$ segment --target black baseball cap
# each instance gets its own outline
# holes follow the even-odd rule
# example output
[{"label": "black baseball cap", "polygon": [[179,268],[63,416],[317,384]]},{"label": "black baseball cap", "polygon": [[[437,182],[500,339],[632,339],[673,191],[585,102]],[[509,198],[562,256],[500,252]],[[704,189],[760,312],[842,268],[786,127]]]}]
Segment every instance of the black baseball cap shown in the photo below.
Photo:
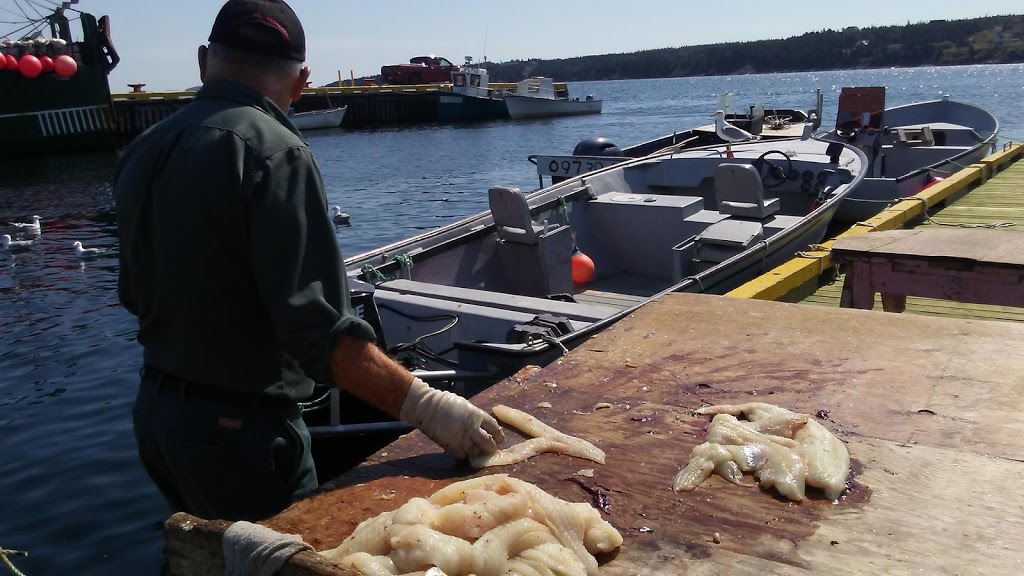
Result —
[{"label": "black baseball cap", "polygon": [[209,38],[210,42],[221,44],[249,52],[301,62],[305,61],[305,40],[303,28],[297,16],[288,4],[281,0],[228,0],[221,8],[216,18]]}]

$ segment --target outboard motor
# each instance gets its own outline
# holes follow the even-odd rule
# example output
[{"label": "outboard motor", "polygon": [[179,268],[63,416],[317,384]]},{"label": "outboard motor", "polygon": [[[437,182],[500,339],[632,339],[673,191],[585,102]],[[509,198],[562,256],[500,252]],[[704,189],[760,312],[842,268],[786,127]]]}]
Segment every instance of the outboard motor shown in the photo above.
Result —
[{"label": "outboard motor", "polygon": [[[592,137],[579,141],[573,151],[573,156],[596,156],[619,157],[623,157],[623,152],[615,143],[608,139],[603,137]],[[552,184],[558,183],[567,179],[567,177],[561,176],[552,176],[551,179]]]},{"label": "outboard motor", "polygon": [[374,286],[367,282],[350,277],[348,279],[350,301],[354,314],[371,325],[377,336],[377,343],[382,349],[387,350],[387,345],[385,340],[379,314],[374,299]]},{"label": "outboard motor", "polygon": [[591,137],[580,141],[573,150],[573,155],[588,156],[604,156],[619,157],[623,156],[623,152],[615,143],[608,139],[603,137]]}]

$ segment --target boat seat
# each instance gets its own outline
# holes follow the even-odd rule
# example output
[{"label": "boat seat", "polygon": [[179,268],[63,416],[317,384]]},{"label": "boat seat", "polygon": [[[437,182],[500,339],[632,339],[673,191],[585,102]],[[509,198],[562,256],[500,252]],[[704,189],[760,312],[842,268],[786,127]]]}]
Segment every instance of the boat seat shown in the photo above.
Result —
[{"label": "boat seat", "polygon": [[780,210],[780,202],[778,198],[765,199],[763,185],[758,170],[751,165],[743,164],[723,163],[716,168],[714,180],[714,188],[719,212],[743,218],[764,219]]},{"label": "boat seat", "polygon": [[900,143],[914,146],[916,145],[928,147],[935,145],[935,140],[930,126],[922,126],[918,128],[912,128],[900,127],[896,128],[897,138]]},{"label": "boat seat", "polygon": [[694,258],[703,262],[720,263],[746,250],[756,243],[764,240],[764,228],[761,223],[756,221],[727,218],[708,227],[696,240],[696,250]]},{"label": "boat seat", "polygon": [[524,244],[537,244],[540,237],[544,232],[544,226],[533,222],[525,195],[517,188],[495,187],[488,190],[489,207],[498,231],[499,239]]},{"label": "boat seat", "polygon": [[572,231],[568,225],[547,226],[535,223],[532,218],[526,197],[518,188],[494,187],[488,191],[489,206],[496,226],[498,241],[497,250],[511,287],[517,294],[542,297],[572,292],[571,259],[574,247]]}]

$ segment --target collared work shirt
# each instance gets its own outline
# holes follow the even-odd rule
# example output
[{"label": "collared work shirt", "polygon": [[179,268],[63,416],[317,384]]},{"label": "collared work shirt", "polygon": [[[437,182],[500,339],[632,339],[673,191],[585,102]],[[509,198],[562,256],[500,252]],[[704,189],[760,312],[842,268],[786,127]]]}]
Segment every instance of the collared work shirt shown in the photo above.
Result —
[{"label": "collared work shirt", "polygon": [[371,327],[352,313],[341,252],[328,213],[322,177],[312,155],[289,120],[272,101],[248,87],[228,81],[211,81],[180,111],[146,131],[131,144],[119,162],[114,183],[120,243],[119,299],[139,320],[138,340],[144,347],[145,364],[204,385],[298,400],[310,396],[315,382],[331,382],[328,357],[343,333],[369,340],[376,338]]}]

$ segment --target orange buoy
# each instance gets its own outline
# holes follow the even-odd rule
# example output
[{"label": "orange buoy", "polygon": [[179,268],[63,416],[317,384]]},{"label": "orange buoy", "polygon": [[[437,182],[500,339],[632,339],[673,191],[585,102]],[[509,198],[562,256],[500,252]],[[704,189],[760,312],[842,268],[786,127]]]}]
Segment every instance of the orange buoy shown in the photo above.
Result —
[{"label": "orange buoy", "polygon": [[595,274],[595,265],[592,259],[584,253],[577,251],[571,256],[572,278],[574,283],[580,285],[585,284],[591,281]]},{"label": "orange buoy", "polygon": [[42,67],[42,73],[47,73],[52,72],[54,68],[54,64],[52,58],[49,56],[45,55],[38,58]]},{"label": "orange buoy", "polygon": [[34,78],[42,72],[42,65],[39,59],[35,56],[30,54],[25,54],[19,60],[19,70],[22,75],[28,78]]},{"label": "orange buoy", "polygon": [[78,63],[70,56],[65,54],[57,57],[54,61],[54,71],[59,76],[65,78],[73,76],[77,71]]},{"label": "orange buoy", "polygon": [[13,72],[18,70],[18,62],[17,58],[12,55],[8,54],[6,57],[6,61],[5,65],[6,69]]}]

